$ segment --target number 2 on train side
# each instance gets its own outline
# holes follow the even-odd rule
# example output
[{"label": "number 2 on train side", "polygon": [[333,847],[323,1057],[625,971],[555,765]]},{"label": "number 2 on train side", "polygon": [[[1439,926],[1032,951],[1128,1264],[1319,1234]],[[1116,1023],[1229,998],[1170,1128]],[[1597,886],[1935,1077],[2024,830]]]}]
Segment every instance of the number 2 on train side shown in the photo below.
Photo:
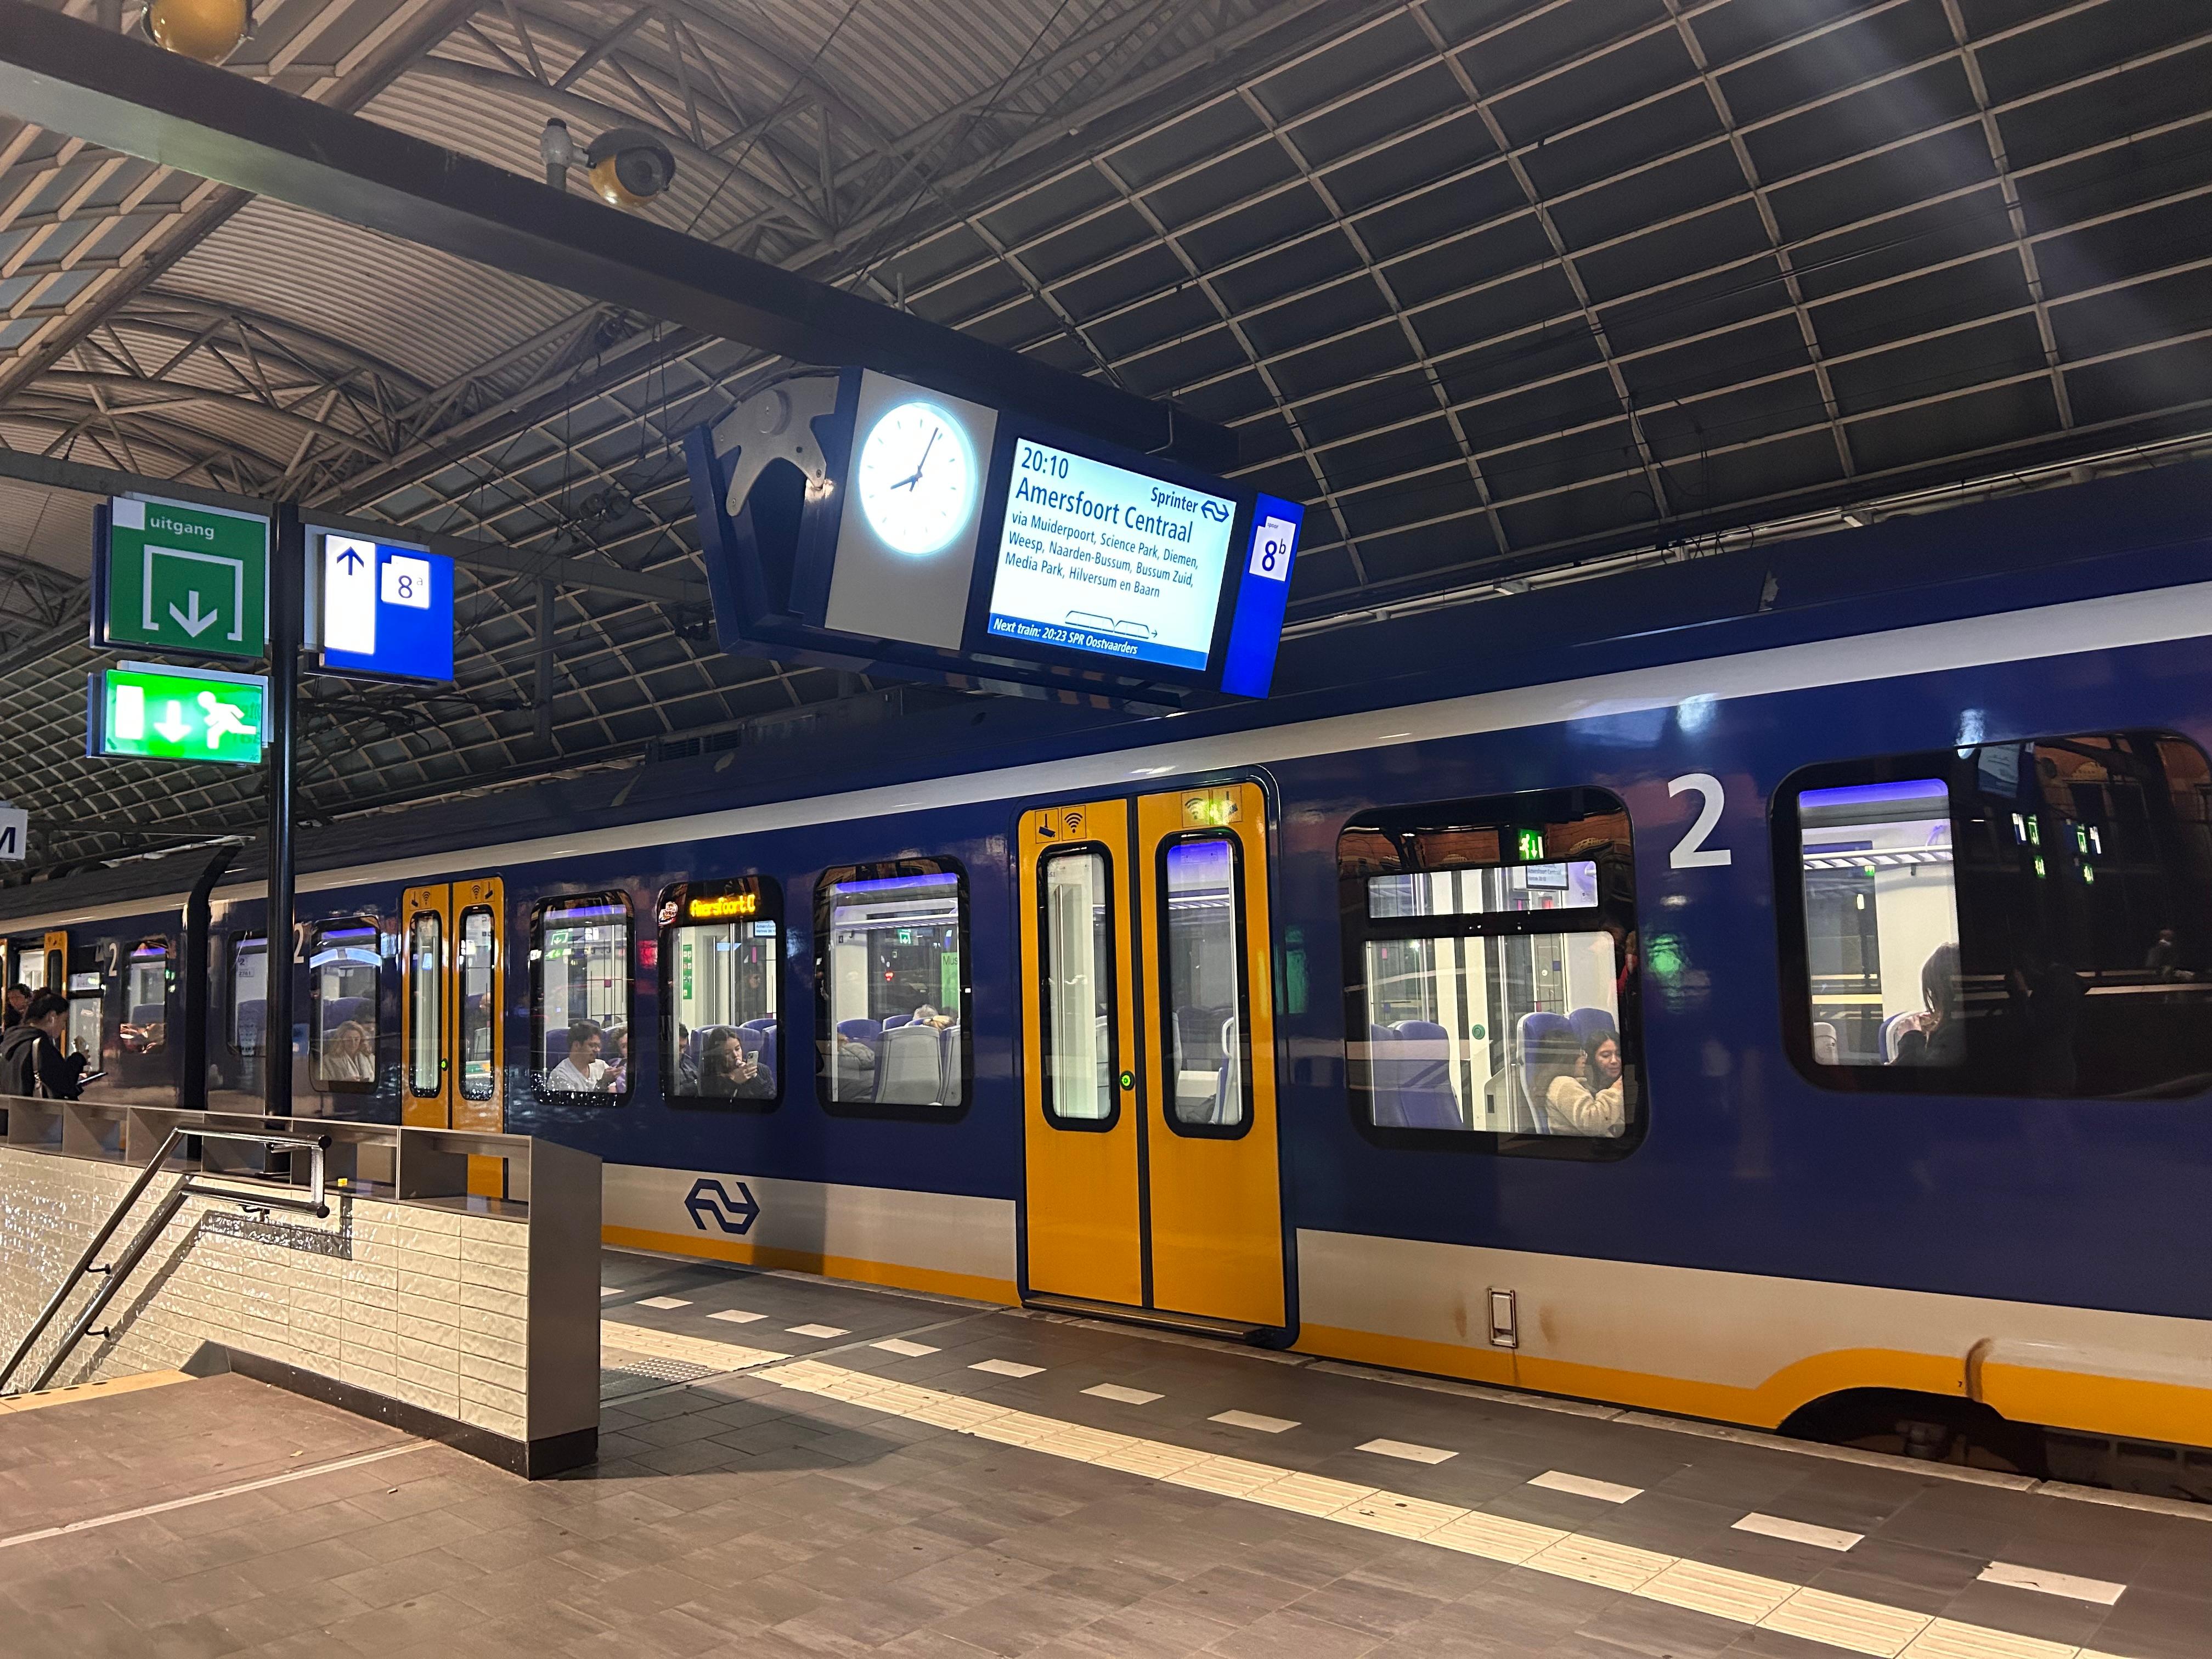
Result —
[{"label": "number 2 on train side", "polygon": [[1669,780],[1667,787],[1671,798],[1694,790],[1701,798],[1702,808],[1688,831],[1670,853],[1670,867],[1677,869],[1726,866],[1732,864],[1732,852],[1724,848],[1708,848],[1703,844],[1718,823],[1724,806],[1724,786],[1715,775],[1693,772]]}]

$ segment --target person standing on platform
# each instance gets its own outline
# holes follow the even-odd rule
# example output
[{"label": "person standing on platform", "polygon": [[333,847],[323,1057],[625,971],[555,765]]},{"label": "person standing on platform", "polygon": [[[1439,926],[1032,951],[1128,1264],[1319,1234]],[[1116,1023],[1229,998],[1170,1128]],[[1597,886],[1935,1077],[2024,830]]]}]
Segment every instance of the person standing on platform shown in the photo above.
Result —
[{"label": "person standing on platform", "polygon": [[0,1030],[12,1030],[21,1025],[33,995],[27,984],[17,982],[9,987],[5,994],[4,1017],[0,1017]]},{"label": "person standing on platform", "polygon": [[67,1020],[68,1000],[58,993],[45,989],[31,998],[21,1023],[0,1038],[0,1089],[11,1095],[61,1099],[76,1099],[89,1057],[82,1054],[65,1054],[62,1047]]}]

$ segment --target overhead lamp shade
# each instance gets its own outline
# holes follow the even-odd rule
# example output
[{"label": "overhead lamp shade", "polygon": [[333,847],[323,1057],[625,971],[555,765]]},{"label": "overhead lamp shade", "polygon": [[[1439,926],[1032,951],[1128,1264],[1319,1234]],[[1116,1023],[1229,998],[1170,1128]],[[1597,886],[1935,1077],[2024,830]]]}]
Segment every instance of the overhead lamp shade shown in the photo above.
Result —
[{"label": "overhead lamp shade", "polygon": [[665,145],[649,133],[633,128],[619,128],[602,134],[591,143],[586,153],[588,177],[596,193],[609,204],[635,210],[667,189],[675,173],[674,158]]},{"label": "overhead lamp shade", "polygon": [[210,64],[222,62],[244,38],[249,24],[248,0],[151,0],[145,15],[145,28],[153,40],[163,48]]}]

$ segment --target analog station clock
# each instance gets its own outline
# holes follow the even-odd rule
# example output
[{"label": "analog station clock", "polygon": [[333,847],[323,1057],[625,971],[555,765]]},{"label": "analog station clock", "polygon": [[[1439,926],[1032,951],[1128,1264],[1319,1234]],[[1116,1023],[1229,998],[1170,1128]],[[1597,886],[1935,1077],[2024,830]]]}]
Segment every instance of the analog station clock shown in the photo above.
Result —
[{"label": "analog station clock", "polygon": [[887,409],[864,437],[854,477],[859,501],[870,526],[886,545],[902,554],[921,557],[939,551],[953,541],[968,521],[980,485],[973,453],[963,428],[947,410],[926,399],[910,398]]}]

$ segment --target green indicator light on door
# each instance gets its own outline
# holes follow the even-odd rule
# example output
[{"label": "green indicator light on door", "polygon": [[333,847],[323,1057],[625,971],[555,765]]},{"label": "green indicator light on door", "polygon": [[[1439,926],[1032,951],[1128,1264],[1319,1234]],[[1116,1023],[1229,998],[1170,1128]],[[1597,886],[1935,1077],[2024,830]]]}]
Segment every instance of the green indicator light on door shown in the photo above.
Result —
[{"label": "green indicator light on door", "polygon": [[1118,1082],[1120,1088],[1125,1091],[1133,1088],[1133,1073],[1127,1069],[1119,1073]]},{"label": "green indicator light on door", "polygon": [[90,677],[88,755],[198,761],[226,764],[258,764],[262,759],[266,728],[267,681],[265,678],[169,668],[160,665],[126,663]]}]

